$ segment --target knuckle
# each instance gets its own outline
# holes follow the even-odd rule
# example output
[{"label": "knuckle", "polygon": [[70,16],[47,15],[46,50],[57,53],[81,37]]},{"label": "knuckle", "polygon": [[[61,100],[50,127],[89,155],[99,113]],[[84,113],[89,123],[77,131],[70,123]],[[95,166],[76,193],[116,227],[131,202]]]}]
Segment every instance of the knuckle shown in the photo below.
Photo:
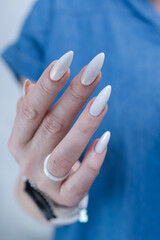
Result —
[{"label": "knuckle", "polygon": [[73,100],[73,101],[80,102],[85,102],[85,99],[83,94],[82,94],[77,90],[76,90],[75,86],[74,88],[72,82],[68,89],[69,93],[69,94]]},{"label": "knuckle", "polygon": [[78,188],[76,184],[72,183],[73,184],[68,185],[67,189],[68,193],[72,196],[76,196],[76,198],[79,198],[84,195],[85,191],[86,193],[84,186],[79,185]]},{"label": "knuckle", "polygon": [[82,123],[81,126],[78,128],[80,128],[80,132],[84,135],[86,136],[92,134],[97,128],[97,124],[96,126],[93,122],[89,121],[86,119],[86,120],[83,125]]},{"label": "knuckle", "polygon": [[39,81],[37,85],[40,89],[40,91],[43,93],[41,94],[47,95],[51,95],[52,93],[51,87],[47,78],[42,79],[44,80]]},{"label": "knuckle", "polygon": [[50,161],[50,168],[51,172],[55,172],[54,173],[58,170],[59,173],[60,171],[63,172],[62,175],[67,170],[69,165],[67,160],[60,154],[56,154],[55,152],[54,159]]},{"label": "knuckle", "polygon": [[22,105],[21,108],[21,112],[24,117],[28,120],[32,120],[31,121],[36,119],[38,114],[38,112],[33,108],[29,102],[25,99],[25,100]]},{"label": "knuckle", "polygon": [[80,130],[81,134],[84,134],[82,135],[87,136],[89,133],[91,129],[90,129],[89,125],[87,126],[88,125],[84,126],[81,126]]},{"label": "knuckle", "polygon": [[89,163],[85,163],[86,167],[91,175],[96,176],[99,174],[99,170],[100,171],[98,162],[95,161],[95,162],[91,164]]},{"label": "knuckle", "polygon": [[48,135],[48,133],[51,134],[56,134],[54,135],[61,133],[59,132],[65,131],[65,126],[63,121],[59,120],[59,118],[53,115],[52,116],[48,115],[48,117],[47,115],[42,126],[43,128],[44,133]]}]

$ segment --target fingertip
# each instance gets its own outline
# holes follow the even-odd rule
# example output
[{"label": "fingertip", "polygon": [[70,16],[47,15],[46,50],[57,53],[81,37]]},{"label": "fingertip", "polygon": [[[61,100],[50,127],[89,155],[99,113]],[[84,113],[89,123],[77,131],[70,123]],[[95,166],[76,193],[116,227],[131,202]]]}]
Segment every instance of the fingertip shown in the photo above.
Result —
[{"label": "fingertip", "polygon": [[50,79],[53,81],[59,81],[64,75],[70,66],[72,62],[73,58],[73,51],[70,51],[66,53],[60,58],[59,58],[55,65],[54,65],[50,71]]},{"label": "fingertip", "polygon": [[96,144],[95,148],[95,152],[98,154],[102,154],[103,153],[106,148],[107,150],[107,146],[109,142],[111,135],[110,131],[106,131],[101,137]]}]

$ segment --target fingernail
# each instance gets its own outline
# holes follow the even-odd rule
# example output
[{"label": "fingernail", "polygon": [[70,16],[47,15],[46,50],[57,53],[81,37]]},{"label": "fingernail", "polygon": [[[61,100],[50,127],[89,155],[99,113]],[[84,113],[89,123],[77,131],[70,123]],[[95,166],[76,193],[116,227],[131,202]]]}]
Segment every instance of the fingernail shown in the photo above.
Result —
[{"label": "fingernail", "polygon": [[65,73],[68,69],[71,64],[73,57],[73,53],[74,55],[73,51],[68,51],[70,52],[65,53],[55,64],[51,70],[50,73],[50,77],[53,81],[57,81],[60,80]]},{"label": "fingernail", "polygon": [[26,91],[28,86],[31,84],[31,81],[28,79],[27,78],[24,82],[22,92],[23,99],[26,95],[27,91]]},{"label": "fingernail", "polygon": [[82,75],[81,79],[81,83],[84,85],[89,85],[95,80],[101,69],[103,65],[104,61],[105,55],[104,53],[99,53],[101,54],[96,55],[88,65]]},{"label": "fingernail", "polygon": [[91,115],[95,117],[99,115],[102,111],[107,103],[110,97],[111,93],[111,86],[109,85],[105,87],[98,95],[92,104],[89,111]]},{"label": "fingernail", "polygon": [[98,141],[95,147],[95,149],[96,153],[100,154],[104,151],[108,144],[110,139],[111,135],[110,131],[106,131],[101,137]]}]

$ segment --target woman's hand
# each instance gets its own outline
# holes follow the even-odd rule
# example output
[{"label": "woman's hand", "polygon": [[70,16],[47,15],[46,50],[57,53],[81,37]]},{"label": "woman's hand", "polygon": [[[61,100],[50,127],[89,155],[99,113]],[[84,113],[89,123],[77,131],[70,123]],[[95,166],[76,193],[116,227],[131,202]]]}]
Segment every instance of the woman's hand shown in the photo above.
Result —
[{"label": "woman's hand", "polygon": [[[98,97],[90,101],[71,129],[72,123],[90,95],[91,95],[101,79],[101,75],[100,71],[102,67],[104,59],[104,53],[98,55],[92,60],[88,66],[83,68],[80,72],[72,81],[70,85],[56,104],[50,109],[51,106],[58,93],[64,86],[69,78],[70,74],[69,67],[73,57],[73,52],[68,52],[57,61],[53,62],[44,72],[36,84],[27,81],[24,90],[24,97],[19,100],[17,106],[17,113],[12,133],[9,142],[9,149],[19,164],[23,175],[34,182],[40,190],[44,192],[59,204],[67,206],[76,206],[89,190],[101,167],[107,150],[107,145],[110,136],[110,132],[106,132],[100,140],[96,140],[91,144],[81,164],[78,160],[85,148],[91,137],[100,124],[107,111],[107,104],[112,88],[108,86],[102,90]],[[46,176],[43,170],[44,160],[51,153],[47,166],[48,171],[55,177],[63,177],[71,170],[70,175],[64,181],[58,182],[53,181]]]}]

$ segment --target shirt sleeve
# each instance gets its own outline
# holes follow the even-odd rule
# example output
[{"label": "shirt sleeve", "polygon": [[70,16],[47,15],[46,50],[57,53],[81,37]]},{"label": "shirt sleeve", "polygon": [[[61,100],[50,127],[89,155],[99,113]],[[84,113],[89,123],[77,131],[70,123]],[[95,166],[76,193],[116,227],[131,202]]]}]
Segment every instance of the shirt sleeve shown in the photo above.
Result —
[{"label": "shirt sleeve", "polygon": [[15,74],[17,78],[22,77],[29,78],[35,81],[39,78],[43,70],[43,66],[45,51],[46,42],[49,35],[49,31],[50,11],[51,11],[50,4],[51,0],[38,0],[34,5],[25,22],[23,26],[19,37],[17,41],[6,49],[2,54],[3,59],[4,59]]}]

